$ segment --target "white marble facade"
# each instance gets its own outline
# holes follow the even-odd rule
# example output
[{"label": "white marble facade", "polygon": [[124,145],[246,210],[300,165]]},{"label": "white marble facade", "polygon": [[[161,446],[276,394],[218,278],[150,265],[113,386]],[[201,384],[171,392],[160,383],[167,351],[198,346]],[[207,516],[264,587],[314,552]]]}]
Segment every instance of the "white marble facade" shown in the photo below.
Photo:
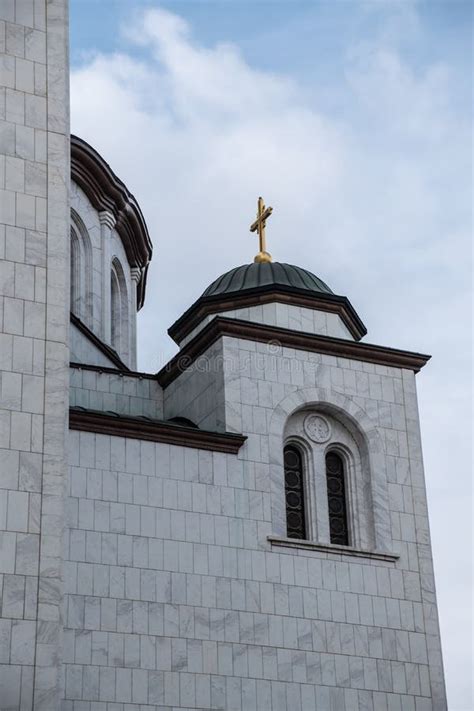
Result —
[{"label": "white marble facade", "polygon": [[[322,336],[359,347],[337,314],[292,304],[270,303],[206,314],[182,342],[182,370],[167,378],[135,372],[137,286],[148,264],[135,265],[112,209],[98,208],[75,181],[69,194],[66,0],[3,0],[0,4],[0,37],[4,48],[1,141],[0,328],[0,711],[447,711],[429,530],[414,369],[326,353],[301,345]],[[307,528],[305,541],[287,538],[283,452],[286,443],[297,443],[304,455]],[[341,453],[346,467],[349,546],[330,544],[324,457],[331,447]],[[248,322],[299,335],[294,347],[243,335],[219,335],[196,355],[189,343],[202,337],[219,314],[237,324]],[[212,437],[241,433],[246,439],[236,454],[219,450]],[[192,421],[203,435],[200,443],[190,439],[189,429],[169,423],[175,417]],[[79,323],[69,325],[68,298]],[[83,412],[91,415],[87,426],[77,424]],[[144,436],[156,426],[156,438]]]}]

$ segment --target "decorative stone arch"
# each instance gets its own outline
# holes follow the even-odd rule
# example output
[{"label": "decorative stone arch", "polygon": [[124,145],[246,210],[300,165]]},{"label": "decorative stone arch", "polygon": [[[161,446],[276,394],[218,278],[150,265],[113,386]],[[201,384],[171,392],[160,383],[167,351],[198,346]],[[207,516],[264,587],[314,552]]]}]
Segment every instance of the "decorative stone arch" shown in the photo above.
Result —
[{"label": "decorative stone arch", "polygon": [[130,339],[129,336],[130,329],[128,289],[124,271],[121,263],[118,257],[114,256],[111,263],[110,278],[111,300],[111,338],[112,346],[123,360],[127,361],[129,354]]},{"label": "decorative stone arch", "polygon": [[367,460],[364,464],[367,472],[367,483],[370,487],[370,491],[373,508],[373,524],[376,551],[392,552],[391,526],[390,522],[387,474],[384,443],[376,425],[365,410],[356,404],[350,397],[326,388],[300,388],[282,400],[276,407],[271,418],[269,428],[269,442],[273,532],[279,536],[286,536],[286,522],[283,453],[285,426],[290,416],[301,410],[313,408],[322,413],[326,412],[342,423],[353,436],[360,449],[361,457],[367,456]]},{"label": "decorative stone arch", "polygon": [[92,276],[92,246],[88,231],[82,219],[75,210],[71,208],[70,249],[70,310],[89,327],[92,327],[93,317]]}]

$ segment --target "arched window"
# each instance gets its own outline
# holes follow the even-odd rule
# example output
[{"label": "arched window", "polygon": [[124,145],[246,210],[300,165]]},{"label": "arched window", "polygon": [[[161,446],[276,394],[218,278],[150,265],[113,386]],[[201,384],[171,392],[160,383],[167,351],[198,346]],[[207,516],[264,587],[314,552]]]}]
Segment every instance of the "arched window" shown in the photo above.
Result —
[{"label": "arched window", "polygon": [[72,209],[71,213],[70,250],[70,310],[88,326],[92,327],[92,248],[87,230],[78,214]]},{"label": "arched window", "polygon": [[111,338],[112,346],[122,358],[128,357],[128,330],[129,326],[128,319],[128,301],[126,283],[122,267],[118,259],[114,258],[112,263],[111,272]]},{"label": "arched window", "polygon": [[334,451],[329,451],[326,456],[326,471],[329,517],[330,540],[332,544],[349,545],[349,537],[347,517],[346,490],[345,484],[344,463],[340,455]]},{"label": "arched window", "polygon": [[304,482],[303,461],[301,453],[298,448],[293,445],[287,445],[284,450],[285,489],[286,503],[287,534],[288,538],[305,539],[306,537],[305,502],[304,497]]},{"label": "arched window", "polygon": [[[294,411],[286,421],[283,433],[284,451],[282,480],[286,505],[288,536],[304,539],[325,545],[331,544],[374,551],[377,547],[375,512],[372,491],[373,479],[367,439],[344,410],[310,407]],[[301,509],[301,520],[294,516]],[[283,504],[283,492],[279,506]],[[299,509],[298,502],[303,502]]]},{"label": "arched window", "polygon": [[75,230],[71,227],[70,261],[70,310],[80,318],[81,307],[81,299],[82,283],[81,285],[82,265],[81,248],[78,236]]},{"label": "arched window", "polygon": [[121,314],[121,308],[120,289],[117,275],[114,269],[112,269],[111,274],[111,338],[113,347],[118,351],[120,346]]}]

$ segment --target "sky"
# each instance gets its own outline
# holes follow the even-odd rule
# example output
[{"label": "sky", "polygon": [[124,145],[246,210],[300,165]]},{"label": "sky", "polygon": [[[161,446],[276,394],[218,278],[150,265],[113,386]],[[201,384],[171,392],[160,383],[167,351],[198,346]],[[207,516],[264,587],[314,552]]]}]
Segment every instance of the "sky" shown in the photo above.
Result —
[{"label": "sky", "polygon": [[348,296],[369,330],[365,341],[432,354],[432,360],[417,377],[432,538],[449,705],[451,711],[472,711],[472,605],[473,519],[471,430],[472,424],[472,200],[472,4],[460,0],[280,1],[207,1],[71,0],[71,130],[93,145],[138,198],[154,244],[145,305],[138,320],[139,368],[156,372],[177,350],[165,331],[219,274],[251,260],[257,250],[257,239],[249,231],[259,194],[275,209],[267,228],[267,246],[275,260],[300,265],[318,274],[336,293]]}]

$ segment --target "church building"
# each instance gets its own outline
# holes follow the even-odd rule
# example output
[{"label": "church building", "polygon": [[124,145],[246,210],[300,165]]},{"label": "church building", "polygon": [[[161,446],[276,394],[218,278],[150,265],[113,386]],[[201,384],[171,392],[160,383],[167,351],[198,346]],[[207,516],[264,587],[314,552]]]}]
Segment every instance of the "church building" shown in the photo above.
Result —
[{"label": "church building", "polygon": [[168,330],[178,352],[157,374],[137,371],[137,314],[145,302],[152,241],[139,204],[105,158],[81,138],[69,134],[67,0],[10,0],[0,6],[10,40],[3,58],[6,111],[0,136],[6,163],[0,193],[0,397],[0,711],[447,711],[416,392],[416,376],[430,356],[366,342],[366,328],[347,296],[338,295],[307,266],[275,262],[266,250],[265,227],[272,211],[260,198],[252,231],[259,235],[260,250],[254,260],[216,277]]}]

